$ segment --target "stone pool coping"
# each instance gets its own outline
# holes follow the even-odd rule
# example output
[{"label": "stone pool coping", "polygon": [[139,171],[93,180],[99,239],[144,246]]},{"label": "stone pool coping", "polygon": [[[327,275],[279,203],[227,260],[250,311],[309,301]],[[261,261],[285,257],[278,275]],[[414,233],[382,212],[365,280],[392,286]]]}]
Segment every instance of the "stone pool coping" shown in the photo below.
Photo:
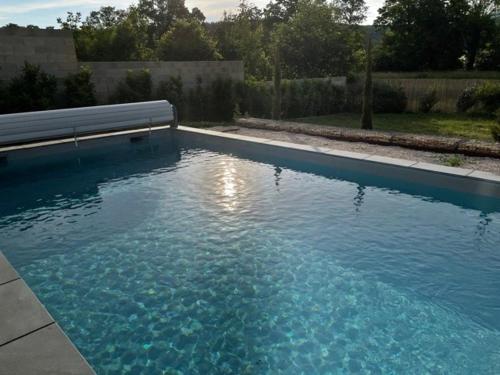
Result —
[{"label": "stone pool coping", "polygon": [[95,373],[88,363],[72,343],[35,295],[6,259],[0,251],[0,370],[1,374],[44,375],[91,375]]},{"label": "stone pool coping", "polygon": [[[460,177],[467,177],[490,182],[500,183],[500,176],[492,173],[471,169],[452,167],[429,163],[397,158],[387,157],[375,154],[362,153],[347,151],[337,150],[325,147],[319,147],[254,137],[179,125],[176,130],[219,137],[224,138],[286,148],[302,151],[318,153],[336,157],[367,161],[381,164],[397,166]],[[124,135],[124,136],[139,133],[152,133],[162,130],[171,129],[170,125],[144,128],[106,133],[69,138],[10,146],[0,147],[0,156],[9,152],[25,150],[42,147],[72,143]]]}]

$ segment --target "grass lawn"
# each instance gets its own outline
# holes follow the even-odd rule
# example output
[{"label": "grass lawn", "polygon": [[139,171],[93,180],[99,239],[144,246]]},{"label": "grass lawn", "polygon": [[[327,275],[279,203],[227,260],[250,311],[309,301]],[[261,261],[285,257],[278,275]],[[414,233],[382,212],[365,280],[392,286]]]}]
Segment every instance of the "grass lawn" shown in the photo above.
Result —
[{"label": "grass lawn", "polygon": [[[455,136],[489,141],[493,140],[491,133],[490,128],[496,121],[493,119],[481,117],[472,117],[464,114],[434,113],[427,114],[415,113],[404,113],[400,114],[374,114],[374,130],[405,132],[410,133],[435,135],[444,136]],[[332,115],[302,118],[290,120],[289,121],[301,122],[321,125],[354,128],[360,128],[360,122],[361,114],[351,113],[341,113]]]}]

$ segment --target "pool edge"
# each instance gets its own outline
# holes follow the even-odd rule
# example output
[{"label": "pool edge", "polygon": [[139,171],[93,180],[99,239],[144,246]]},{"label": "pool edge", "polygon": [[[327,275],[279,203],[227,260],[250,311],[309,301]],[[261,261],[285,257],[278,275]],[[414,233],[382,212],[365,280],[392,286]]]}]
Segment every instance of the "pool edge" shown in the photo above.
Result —
[{"label": "pool edge", "polygon": [[405,159],[386,157],[381,155],[338,150],[331,148],[306,145],[288,142],[272,140],[250,136],[239,135],[232,133],[228,133],[179,125],[176,130],[218,137],[255,143],[291,149],[299,151],[303,151],[317,153],[342,158],[352,159],[361,161],[388,165],[416,170],[429,172],[464,178],[465,177],[476,180],[496,183],[500,183],[500,175],[495,174],[474,169],[468,169],[456,167],[452,167],[436,164]]}]

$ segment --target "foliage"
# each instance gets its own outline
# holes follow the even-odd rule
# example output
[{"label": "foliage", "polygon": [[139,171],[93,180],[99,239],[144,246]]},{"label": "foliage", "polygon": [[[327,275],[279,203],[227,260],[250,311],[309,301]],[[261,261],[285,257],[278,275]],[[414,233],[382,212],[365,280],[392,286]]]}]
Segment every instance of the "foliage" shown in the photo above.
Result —
[{"label": "foliage", "polygon": [[[345,103],[345,92],[344,88],[336,85],[330,79],[306,79],[302,80],[282,80],[280,87],[281,100],[280,113],[282,118],[294,118],[306,116],[316,116],[340,112],[344,109]],[[260,118],[272,118],[272,107],[274,92],[273,85],[265,82],[248,81],[236,85],[235,90],[238,107],[241,113]]]},{"label": "foliage", "polygon": [[253,80],[238,83],[235,88],[237,106],[241,114],[248,114],[254,117],[265,118],[270,118],[272,111],[272,87],[265,82]]},{"label": "foliage", "polygon": [[497,111],[497,123],[491,125],[491,133],[494,140],[494,141],[499,142],[500,142],[500,111]]},{"label": "foliage", "polygon": [[152,57],[152,50],[147,47],[146,26],[144,18],[138,13],[132,10],[127,12],[110,7],[103,7],[98,11],[94,11],[84,22],[80,13],[76,13],[68,12],[66,20],[58,19],[58,22],[63,29],[72,30],[74,39],[77,56],[82,61],[115,61],[144,60]]},{"label": "foliage", "polygon": [[207,93],[207,91],[203,85],[202,79],[201,77],[197,77],[196,87],[190,89],[187,96],[187,105],[186,118],[190,121],[209,121],[209,99]]},{"label": "foliage", "polygon": [[57,82],[55,77],[42,71],[38,65],[33,65],[26,62],[20,74],[12,79],[6,86],[3,94],[4,96],[3,113],[9,113],[45,110],[55,108],[56,104]]},{"label": "foliage", "polygon": [[387,0],[379,11],[379,15],[375,22],[376,26],[384,33],[383,41],[377,52],[377,69],[410,71],[417,70],[435,70],[454,69],[461,66],[460,59],[465,52],[463,60],[467,69],[475,68],[477,57],[481,50],[485,48],[499,30],[491,15],[495,0],[468,1],[464,0],[447,1],[425,0]]},{"label": "foliage", "polygon": [[474,86],[475,87],[470,87],[465,89],[460,95],[457,100],[457,105],[456,103],[457,111],[458,112],[466,112],[476,104],[476,99],[475,95],[476,91],[476,87]]},{"label": "foliage", "polygon": [[94,85],[91,81],[91,77],[92,73],[88,67],[83,67],[78,73],[70,75],[64,80],[64,94],[65,106],[73,108],[75,107],[92,106],[97,104]]},{"label": "foliage", "polygon": [[481,85],[467,88],[462,92],[457,101],[457,112],[466,112],[472,109],[481,110],[487,113],[492,114],[500,108],[500,84],[493,82],[486,82]]},{"label": "foliage", "polygon": [[219,77],[208,85],[204,86],[201,78],[198,78],[196,86],[188,92],[188,101],[187,120],[192,121],[221,121],[228,122],[233,119],[236,103],[233,88],[232,80]]},{"label": "foliage", "polygon": [[159,83],[156,93],[156,97],[161,100],[165,99],[175,106],[177,114],[179,121],[183,120],[185,115],[185,99],[183,91],[183,83],[181,77],[170,77],[165,81]]},{"label": "foliage", "polygon": [[433,108],[439,101],[437,94],[437,90],[434,89],[424,94],[419,100],[419,112],[425,113],[429,113]]},{"label": "foliage", "polygon": [[482,85],[477,87],[475,94],[475,100],[488,112],[492,113],[500,108],[500,83],[487,82]]},{"label": "foliage", "polygon": [[275,38],[279,40],[282,59],[285,63],[283,71],[285,78],[309,78],[339,75],[345,75],[352,70],[356,70],[358,66],[357,51],[362,48],[360,34],[345,25],[340,24],[334,9],[330,4],[318,1],[303,1],[298,3],[297,9],[293,17],[286,23],[281,24],[277,27]]},{"label": "foliage", "polygon": [[363,90],[362,114],[361,125],[362,129],[373,129],[373,91],[372,68],[372,43],[371,38],[368,41],[367,55],[366,68],[366,75]]},{"label": "foliage", "polygon": [[233,84],[231,79],[218,77],[210,84],[208,96],[210,99],[209,116],[208,120],[213,121],[221,121],[228,122],[233,120],[235,108],[235,103],[233,89]]},{"label": "foliage", "polygon": [[[374,81],[373,86],[373,113],[400,113],[405,111],[407,106],[407,97],[402,87],[397,87],[381,82]],[[357,79],[347,85],[346,102],[345,110],[359,113],[362,109],[362,96],[363,86]]]},{"label": "foliage", "polygon": [[300,1],[301,0],[275,0],[269,2],[264,10],[266,19],[270,25],[274,25],[278,23],[282,23],[287,22],[294,16],[297,11]]},{"label": "foliage", "polygon": [[147,28],[147,33],[151,42],[151,47],[154,47],[154,43],[159,40],[161,36],[171,29],[175,22],[179,20],[194,20],[199,22],[203,22],[205,17],[201,11],[197,8],[193,8],[191,13],[185,5],[185,0],[140,0],[135,10],[146,18],[148,27]]},{"label": "foliage", "polygon": [[141,70],[128,70],[125,79],[118,83],[116,91],[111,98],[111,102],[118,103],[122,103],[139,102],[151,100],[152,96],[152,86],[153,86],[150,72],[146,68]]},{"label": "foliage", "polygon": [[406,95],[404,91],[401,87],[394,87],[386,84],[380,83],[374,84],[374,113],[403,113],[406,109],[407,103],[407,99]]},{"label": "foliage", "polygon": [[443,164],[453,167],[459,167],[463,165],[465,160],[463,156],[461,155],[450,155],[452,156],[445,157],[440,160],[444,163]]},{"label": "foliage", "polygon": [[365,0],[333,0],[333,4],[336,9],[339,16],[339,20],[343,23],[350,25],[359,25],[366,19],[366,15],[368,10]]},{"label": "foliage", "polygon": [[216,42],[208,35],[206,31],[198,21],[188,20],[178,20],[173,24],[172,28],[161,37],[158,44],[157,55],[159,59],[170,61],[190,61],[199,60],[203,61],[220,59],[220,55],[216,48]]},{"label": "foliage", "polygon": [[459,67],[458,59],[462,52],[462,47],[453,36],[458,31],[450,26],[447,3],[443,1],[427,0],[388,0],[379,11],[379,15],[375,22],[378,28],[384,31],[383,42],[377,53],[377,68],[388,70],[434,70],[451,69]]},{"label": "foliage", "polygon": [[265,43],[266,35],[266,31],[263,23],[261,19],[263,13],[255,6],[247,3],[243,0],[234,14],[225,14],[223,20],[214,25],[213,35],[217,42],[219,50],[223,58],[229,60],[243,60],[247,79],[271,79],[271,59]]}]

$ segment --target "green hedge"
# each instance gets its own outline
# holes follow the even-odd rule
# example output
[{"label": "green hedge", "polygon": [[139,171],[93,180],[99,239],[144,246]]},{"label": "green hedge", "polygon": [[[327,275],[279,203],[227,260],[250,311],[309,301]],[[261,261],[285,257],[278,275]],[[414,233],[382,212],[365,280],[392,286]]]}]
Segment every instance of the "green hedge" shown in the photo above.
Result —
[{"label": "green hedge", "polygon": [[[283,80],[281,83],[281,117],[285,119],[290,118],[296,118],[331,114],[340,112],[344,110],[346,97],[344,88],[336,85],[330,80],[314,79],[308,79],[306,80]],[[237,84],[235,90],[236,94],[237,106],[241,114],[247,114],[253,117],[266,118],[270,118],[272,111],[273,87],[267,82],[250,81]]]},{"label": "green hedge", "polygon": [[57,107],[56,97],[57,91],[57,81],[54,76],[44,73],[39,66],[25,63],[20,74],[9,81],[5,86],[2,93],[2,108],[0,108],[0,113],[11,113],[43,110],[52,109]]},{"label": "green hedge", "polygon": [[69,75],[64,81],[64,95],[65,107],[72,108],[78,107],[93,106],[97,104],[97,101],[95,95],[95,88],[91,80],[92,71],[87,67],[82,67],[78,73]]},{"label": "green hedge", "polygon": [[[373,109],[374,113],[401,113],[405,111],[407,106],[407,97],[402,87],[395,87],[386,83],[378,82],[375,81],[373,85]],[[363,85],[361,81],[356,80],[347,84],[346,103],[345,110],[348,112],[361,112],[362,104],[362,99]]]},{"label": "green hedge", "polygon": [[152,99],[153,95],[153,84],[151,75],[148,69],[142,69],[140,70],[128,70],[123,80],[119,82],[114,94],[110,97],[110,102],[115,103],[127,103],[148,101]]},{"label": "green hedge", "polygon": [[0,85],[0,113],[11,113],[46,110],[60,108],[68,108],[95,105],[96,103],[94,88],[90,80],[91,76],[90,70],[84,69],[75,74],[67,76],[64,80],[62,88],[58,87],[58,83],[55,77],[42,71],[38,65],[30,64],[26,62],[23,67],[19,75],[13,78],[9,81]]}]

